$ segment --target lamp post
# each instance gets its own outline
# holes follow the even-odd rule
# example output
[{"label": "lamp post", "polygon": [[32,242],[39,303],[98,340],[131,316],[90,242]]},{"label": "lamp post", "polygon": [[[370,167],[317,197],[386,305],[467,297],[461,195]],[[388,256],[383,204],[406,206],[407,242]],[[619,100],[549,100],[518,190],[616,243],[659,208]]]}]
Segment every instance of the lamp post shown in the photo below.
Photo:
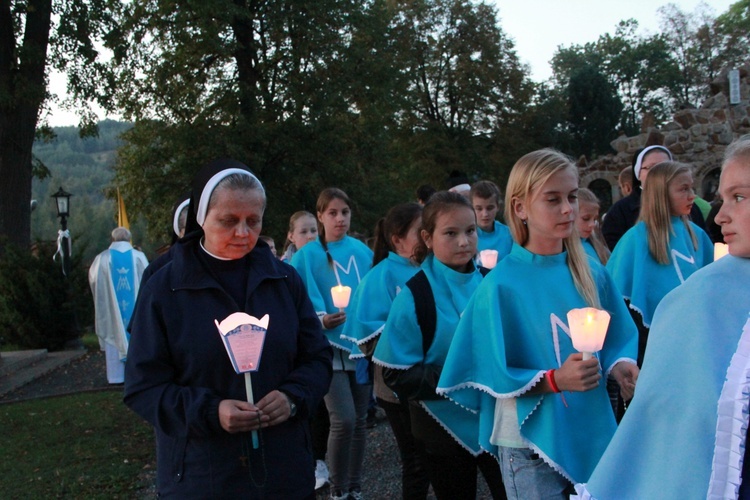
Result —
[{"label": "lamp post", "polygon": [[69,270],[70,248],[70,237],[67,228],[67,218],[69,215],[69,204],[72,194],[65,191],[60,187],[58,191],[52,195],[56,202],[57,214],[60,219],[61,227],[60,235],[58,239],[58,243],[62,256],[63,275],[67,276]]}]

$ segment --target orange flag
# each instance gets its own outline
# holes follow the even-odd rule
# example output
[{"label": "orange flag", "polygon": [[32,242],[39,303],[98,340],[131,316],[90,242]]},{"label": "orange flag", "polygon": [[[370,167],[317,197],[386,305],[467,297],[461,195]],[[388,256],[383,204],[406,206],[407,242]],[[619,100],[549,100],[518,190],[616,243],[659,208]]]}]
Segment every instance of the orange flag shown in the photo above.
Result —
[{"label": "orange flag", "polygon": [[117,188],[118,206],[118,226],[123,227],[129,230],[129,223],[125,207],[124,201],[120,193],[119,188]]}]

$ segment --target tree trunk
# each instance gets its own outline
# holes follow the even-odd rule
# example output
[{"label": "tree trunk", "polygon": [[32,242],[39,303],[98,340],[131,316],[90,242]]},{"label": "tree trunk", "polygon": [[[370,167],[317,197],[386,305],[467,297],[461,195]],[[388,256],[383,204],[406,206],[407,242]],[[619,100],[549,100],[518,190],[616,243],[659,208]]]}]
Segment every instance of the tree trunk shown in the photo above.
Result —
[{"label": "tree trunk", "polygon": [[7,242],[26,247],[30,241],[30,213],[32,166],[32,150],[39,108],[44,100],[46,91],[45,69],[51,19],[52,0],[30,0],[27,5],[22,45],[18,47],[14,36],[10,0],[0,0],[0,83],[0,251]]}]

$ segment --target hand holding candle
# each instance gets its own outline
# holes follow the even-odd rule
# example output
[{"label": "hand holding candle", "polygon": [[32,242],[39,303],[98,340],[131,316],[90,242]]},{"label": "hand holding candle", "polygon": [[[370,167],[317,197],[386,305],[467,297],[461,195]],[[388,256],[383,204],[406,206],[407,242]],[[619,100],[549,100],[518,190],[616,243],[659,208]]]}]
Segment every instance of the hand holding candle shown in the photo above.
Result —
[{"label": "hand holding candle", "polygon": [[338,308],[341,313],[348,306],[351,294],[351,287],[347,286],[338,285],[331,288],[331,292],[334,306]]},{"label": "hand holding candle", "polygon": [[714,244],[714,261],[716,261],[721,258],[727,255],[728,253],[728,244],[718,242]]},{"label": "hand holding candle", "polygon": [[602,349],[607,330],[610,320],[610,316],[608,312],[594,308],[588,307],[585,308],[573,309],[567,313],[567,318],[573,345],[578,351],[583,353],[583,360],[590,359],[593,353]]},{"label": "hand holding candle", "polygon": [[486,249],[479,252],[481,263],[482,266],[489,269],[492,269],[496,266],[498,257],[498,251],[491,249]]}]

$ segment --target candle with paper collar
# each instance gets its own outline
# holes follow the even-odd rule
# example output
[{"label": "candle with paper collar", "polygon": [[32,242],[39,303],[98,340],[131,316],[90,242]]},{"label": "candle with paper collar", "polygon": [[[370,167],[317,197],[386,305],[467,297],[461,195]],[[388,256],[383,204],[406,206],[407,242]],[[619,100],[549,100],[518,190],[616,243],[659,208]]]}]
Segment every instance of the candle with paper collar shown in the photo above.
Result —
[{"label": "candle with paper collar", "polygon": [[331,288],[331,292],[334,306],[340,309],[338,311],[342,311],[348,306],[351,294],[351,287],[347,286],[338,285]]},{"label": "candle with paper collar", "polygon": [[496,266],[498,257],[498,251],[491,249],[486,249],[479,252],[481,263],[482,266],[489,269],[492,269]]},{"label": "candle with paper collar", "polygon": [[714,244],[714,261],[715,261],[727,255],[728,253],[728,244],[718,242]]},{"label": "candle with paper collar", "polygon": [[602,349],[607,330],[610,320],[610,316],[608,312],[590,307],[569,310],[567,314],[569,328],[573,345],[578,351],[583,353],[583,360],[590,359],[593,353]]}]

